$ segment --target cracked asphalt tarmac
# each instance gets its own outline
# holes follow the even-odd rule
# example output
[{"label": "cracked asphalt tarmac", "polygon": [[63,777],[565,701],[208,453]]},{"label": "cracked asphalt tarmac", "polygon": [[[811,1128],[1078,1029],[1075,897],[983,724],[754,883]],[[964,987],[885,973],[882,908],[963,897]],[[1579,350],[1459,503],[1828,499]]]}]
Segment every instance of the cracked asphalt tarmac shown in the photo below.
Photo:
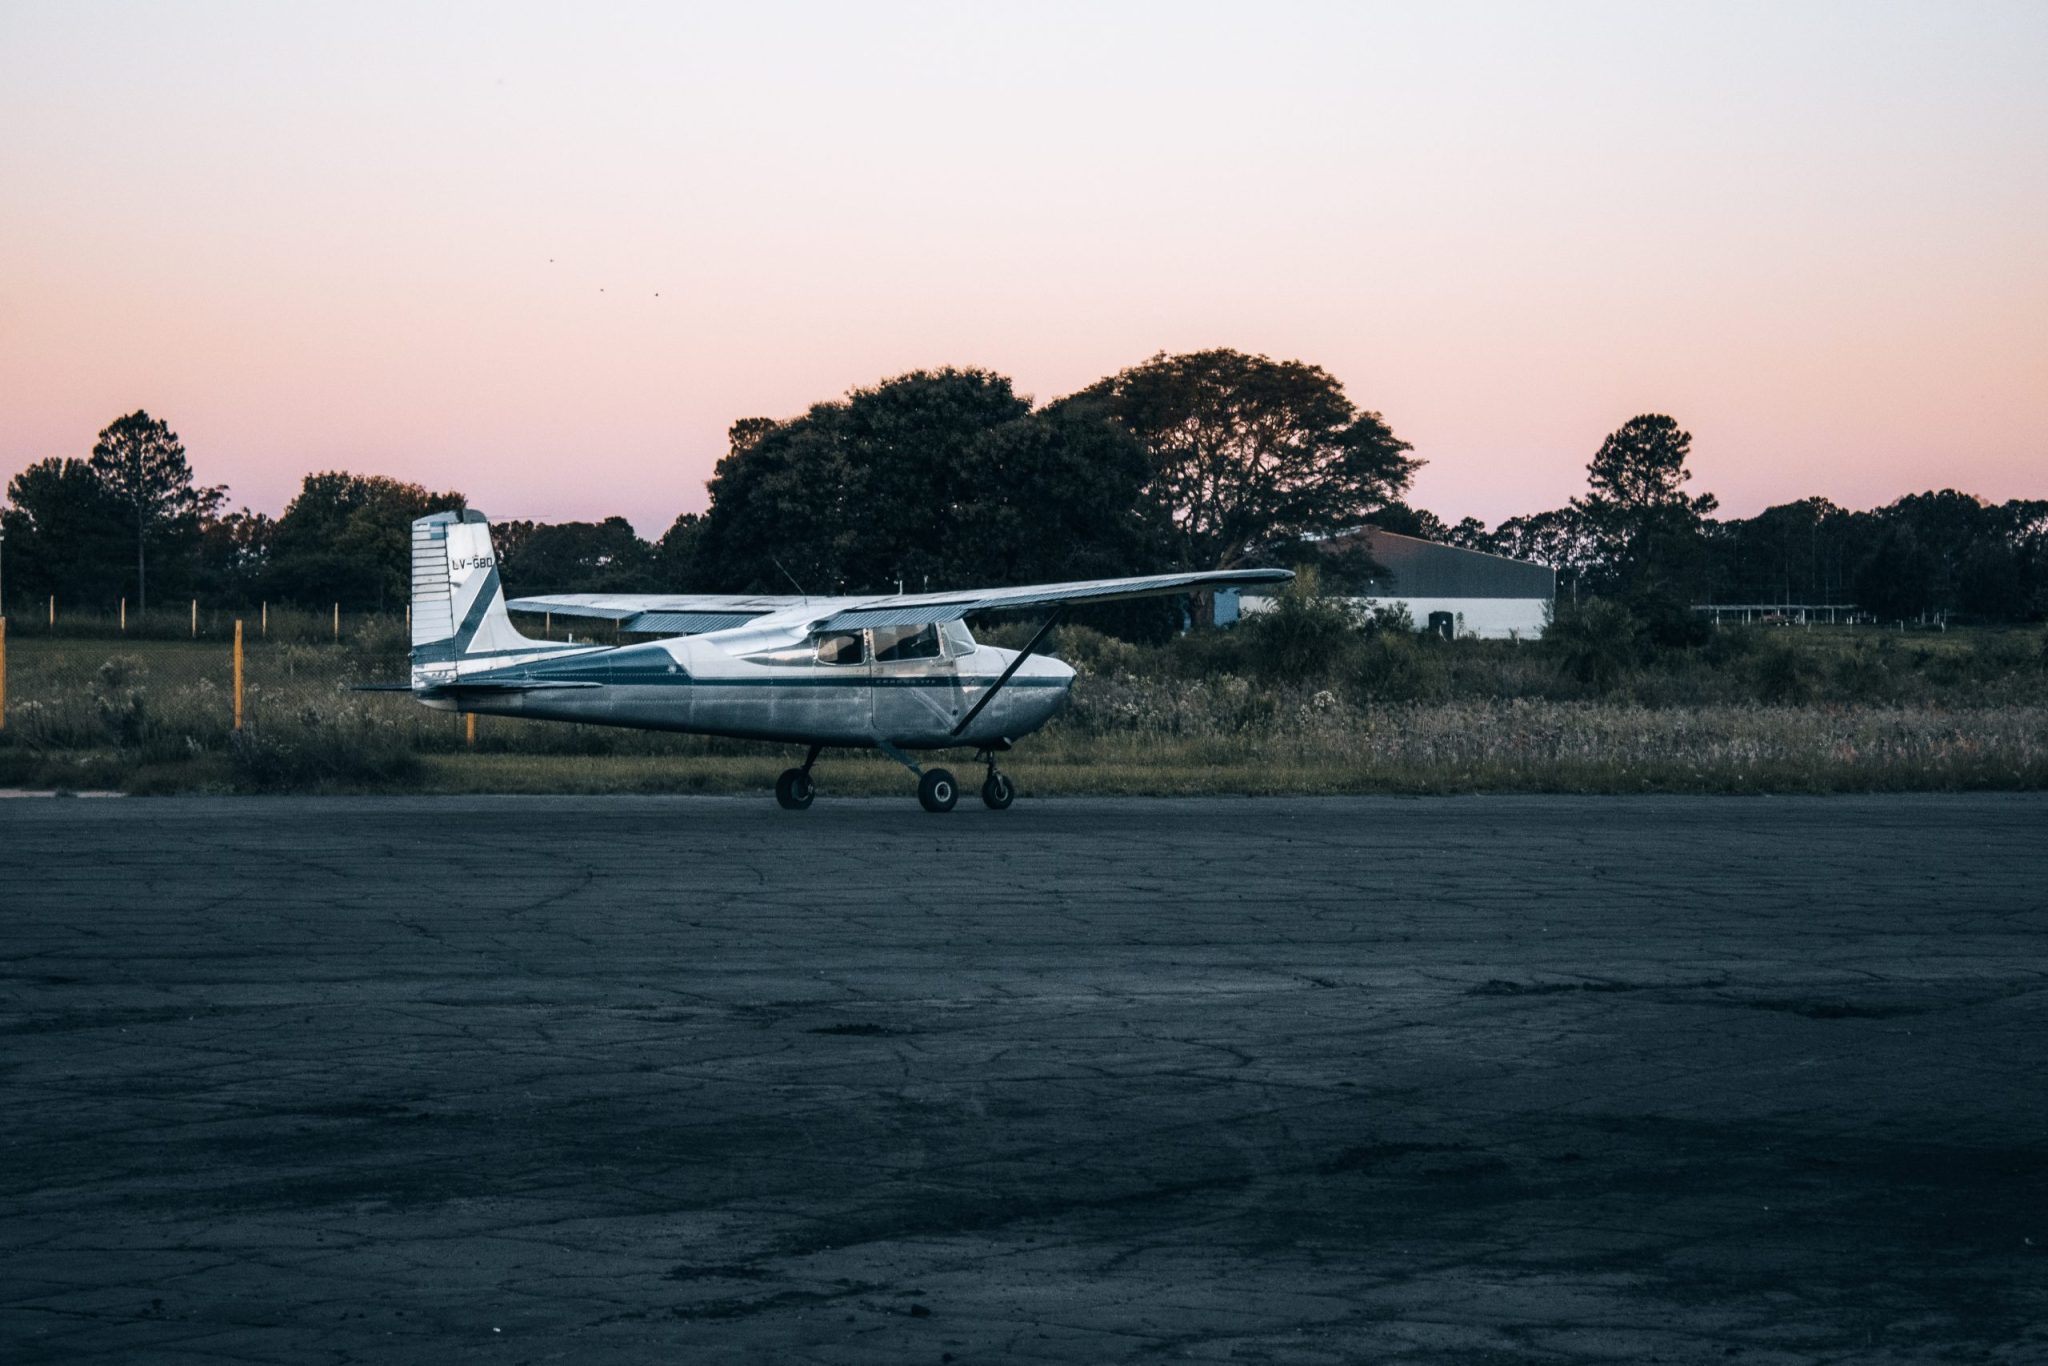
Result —
[{"label": "cracked asphalt tarmac", "polygon": [[932,818],[909,801],[832,801],[799,815],[738,799],[204,799],[0,803],[0,1360],[39,1361],[1103,1362],[1178,1359],[1296,1362],[1901,1362],[2048,1361],[2048,798],[2004,795],[1804,799],[1048,800]]}]

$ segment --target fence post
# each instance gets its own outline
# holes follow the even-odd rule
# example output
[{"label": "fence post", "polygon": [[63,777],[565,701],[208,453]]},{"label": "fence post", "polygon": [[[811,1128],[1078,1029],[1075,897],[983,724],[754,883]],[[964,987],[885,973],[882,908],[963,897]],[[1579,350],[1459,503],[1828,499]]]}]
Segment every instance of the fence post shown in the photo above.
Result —
[{"label": "fence post", "polygon": [[191,601],[191,637],[196,639],[197,631],[197,605],[196,598]]},{"label": "fence post", "polygon": [[7,620],[4,615],[0,615],[0,731],[4,731],[6,724],[6,630]]},{"label": "fence post", "polygon": [[476,743],[477,723],[475,712],[465,713],[466,729],[466,743],[468,747],[473,749]]},{"label": "fence post", "polygon": [[126,620],[126,601],[124,596],[120,600],[120,632],[125,634]]},{"label": "fence post", "polygon": [[267,600],[261,603],[260,636],[267,638]]},{"label": "fence post", "polygon": [[234,624],[233,653],[233,730],[240,731],[243,727],[244,703],[244,674],[243,621],[238,618]]},{"label": "fence post", "polygon": [[333,605],[333,635],[335,643],[339,643],[339,612],[338,601]]},{"label": "fence post", "polygon": [[50,629],[54,631],[56,598],[53,593],[49,599],[49,613],[48,620]]}]

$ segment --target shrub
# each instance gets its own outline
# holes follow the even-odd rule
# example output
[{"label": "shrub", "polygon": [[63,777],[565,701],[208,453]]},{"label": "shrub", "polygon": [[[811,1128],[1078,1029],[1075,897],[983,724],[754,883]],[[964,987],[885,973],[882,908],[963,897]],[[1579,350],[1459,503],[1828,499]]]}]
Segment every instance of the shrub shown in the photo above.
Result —
[{"label": "shrub", "polygon": [[1637,624],[1638,635],[1656,648],[1669,650],[1695,648],[1707,644],[1714,633],[1712,626],[1702,615],[1692,610],[1684,600],[1662,592],[1647,592],[1636,595],[1629,603],[1629,614]]},{"label": "shrub", "polygon": [[1363,644],[1354,676],[1356,692],[1362,699],[1379,702],[1411,702],[1437,699],[1445,695],[1450,676],[1441,650],[1434,649],[1411,633],[1378,632]]},{"label": "shrub", "polygon": [[1099,676],[1138,672],[1145,652],[1141,647],[1086,626],[1069,624],[1057,628],[1052,639],[1043,648],[1083,674]]},{"label": "shrub", "polygon": [[109,740],[119,748],[129,748],[140,744],[147,730],[148,712],[143,686],[147,672],[132,656],[116,656],[101,664],[95,672],[89,691],[95,713]]},{"label": "shrub", "polygon": [[1366,612],[1364,626],[1368,634],[1375,635],[1385,633],[1413,637],[1417,630],[1412,614],[1404,602],[1382,603],[1373,603]]},{"label": "shrub", "polygon": [[1314,575],[1305,571],[1273,599],[1269,609],[1243,619],[1234,631],[1246,653],[1245,663],[1254,674],[1266,680],[1303,682],[1328,679],[1347,671],[1361,642],[1363,622],[1357,608],[1347,599],[1324,596],[1319,592]]},{"label": "shrub", "polygon": [[1610,692],[1636,660],[1639,633],[1637,623],[1622,603],[1591,597],[1570,610],[1560,610],[1543,637],[1543,647],[1558,663],[1563,673],[1600,693]]},{"label": "shrub", "polygon": [[1819,668],[1810,653],[1792,644],[1774,641],[1755,653],[1751,666],[1751,674],[1758,697],[1769,704],[1799,704],[1810,700],[1818,680]]},{"label": "shrub", "polygon": [[310,711],[293,722],[232,733],[229,750],[237,788],[250,791],[276,791],[381,786],[417,781],[425,767],[405,731],[359,712],[349,712],[333,720]]}]

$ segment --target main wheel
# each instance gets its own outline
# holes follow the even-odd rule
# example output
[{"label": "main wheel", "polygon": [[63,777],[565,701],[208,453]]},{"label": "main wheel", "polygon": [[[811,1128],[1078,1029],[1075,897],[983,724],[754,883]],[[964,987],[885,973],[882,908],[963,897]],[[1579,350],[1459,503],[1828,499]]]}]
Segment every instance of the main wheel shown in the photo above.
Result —
[{"label": "main wheel", "polygon": [[925,810],[935,813],[942,813],[952,810],[958,798],[957,784],[952,774],[947,770],[936,768],[925,771],[921,776],[918,788],[918,798]]},{"label": "main wheel", "polygon": [[1016,795],[1013,781],[999,771],[991,770],[981,789],[981,798],[987,807],[994,810],[1004,810],[1011,806]]},{"label": "main wheel", "polygon": [[811,805],[815,795],[815,789],[809,774],[802,768],[793,768],[783,772],[776,782],[776,799],[782,808],[792,810],[806,809]]}]

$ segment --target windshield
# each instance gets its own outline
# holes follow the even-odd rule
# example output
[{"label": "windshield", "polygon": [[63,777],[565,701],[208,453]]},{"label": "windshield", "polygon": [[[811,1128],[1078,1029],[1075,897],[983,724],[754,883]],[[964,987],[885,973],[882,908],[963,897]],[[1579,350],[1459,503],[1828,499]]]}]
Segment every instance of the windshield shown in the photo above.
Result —
[{"label": "windshield", "polygon": [[964,620],[953,620],[943,624],[941,628],[951,654],[956,657],[972,654],[978,647]]}]

